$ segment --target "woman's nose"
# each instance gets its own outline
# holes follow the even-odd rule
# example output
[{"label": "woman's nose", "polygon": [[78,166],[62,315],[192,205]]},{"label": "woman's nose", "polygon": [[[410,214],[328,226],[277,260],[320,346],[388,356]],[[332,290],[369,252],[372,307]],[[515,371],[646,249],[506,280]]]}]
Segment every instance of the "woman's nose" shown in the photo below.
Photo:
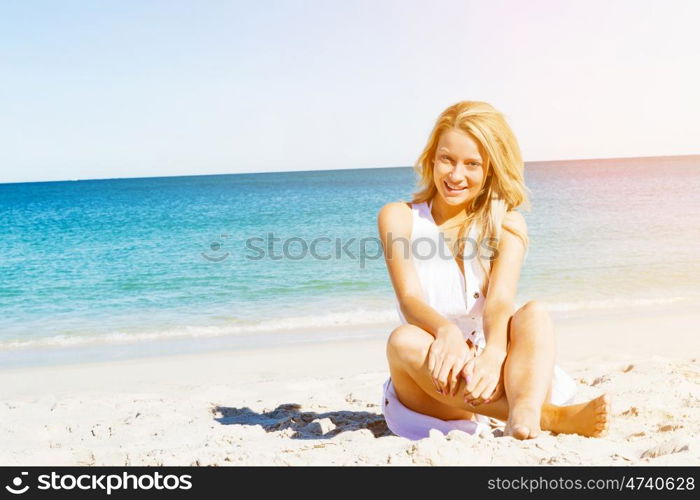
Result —
[{"label": "woman's nose", "polygon": [[455,166],[454,166],[451,171],[449,175],[449,178],[451,182],[459,182],[461,179],[466,178],[466,168],[462,168],[459,164]]}]

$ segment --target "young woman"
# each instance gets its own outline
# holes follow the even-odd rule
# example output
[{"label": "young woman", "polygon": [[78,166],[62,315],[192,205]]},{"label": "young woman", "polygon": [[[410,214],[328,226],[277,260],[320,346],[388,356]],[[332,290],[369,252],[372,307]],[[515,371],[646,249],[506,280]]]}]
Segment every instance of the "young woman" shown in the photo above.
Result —
[{"label": "young woman", "polygon": [[526,222],[515,208],[528,203],[519,146],[503,115],[485,102],[462,101],[446,109],[438,119],[416,166],[421,181],[412,203],[390,202],[379,211],[378,227],[402,325],[391,332],[386,349],[391,375],[384,385],[383,412],[389,428],[398,435],[414,439],[426,437],[432,427],[446,433],[456,428],[471,433],[477,432],[492,417],[506,422],[504,434],[520,439],[535,438],[543,430],[600,437],[608,429],[610,406],[609,397],[605,394],[585,403],[572,404],[576,383],[555,364],[555,336],[550,315],[539,301],[529,301],[516,311],[514,304],[520,271],[528,246]]}]

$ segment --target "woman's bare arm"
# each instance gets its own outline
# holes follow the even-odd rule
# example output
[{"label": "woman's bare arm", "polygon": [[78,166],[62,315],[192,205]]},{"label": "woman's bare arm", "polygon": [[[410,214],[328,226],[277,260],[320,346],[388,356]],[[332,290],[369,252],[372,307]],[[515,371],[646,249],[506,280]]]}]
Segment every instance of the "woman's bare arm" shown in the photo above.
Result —
[{"label": "woman's bare arm", "polygon": [[437,391],[444,395],[456,393],[459,382],[459,374],[470,355],[475,354],[467,345],[458,327],[425,302],[419,278],[414,265],[410,249],[410,240],[412,228],[412,213],[410,207],[402,203],[389,203],[381,209],[378,218],[379,232],[385,254],[388,271],[402,312],[408,323],[418,326],[434,336],[427,358],[427,367]]},{"label": "woman's bare arm", "polygon": [[525,250],[524,243],[508,228],[513,228],[527,235],[527,227],[524,217],[518,211],[509,211],[504,218],[501,239],[498,245],[498,253],[491,272],[489,286],[483,316],[484,332],[488,349],[497,350],[505,354],[507,346],[507,330],[508,322],[515,309],[515,299]]},{"label": "woman's bare arm", "polygon": [[413,258],[410,251],[412,226],[412,210],[407,204],[400,202],[391,202],[382,207],[378,215],[378,229],[383,248],[387,267],[396,296],[402,312],[409,323],[417,326],[430,333],[435,337],[441,329],[455,327],[452,323],[425,302],[419,278],[413,263]]},{"label": "woman's bare arm", "polygon": [[515,229],[526,235],[527,227],[521,214],[512,210],[504,217],[502,234],[498,246],[498,253],[492,267],[483,315],[484,334],[486,338],[486,346],[479,356],[467,362],[463,370],[466,381],[465,392],[465,401],[473,405],[499,398],[503,392],[502,369],[507,353],[507,335],[508,323],[514,312],[514,304],[521,267],[525,250],[524,243],[509,229]]}]

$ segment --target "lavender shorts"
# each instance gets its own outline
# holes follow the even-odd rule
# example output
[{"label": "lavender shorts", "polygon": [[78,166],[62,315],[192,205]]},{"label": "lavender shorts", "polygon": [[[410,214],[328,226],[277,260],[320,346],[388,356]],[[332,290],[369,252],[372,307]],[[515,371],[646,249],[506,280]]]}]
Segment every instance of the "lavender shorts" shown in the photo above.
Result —
[{"label": "lavender shorts", "polygon": [[[475,420],[444,420],[414,411],[404,406],[397,396],[390,377],[383,385],[382,412],[388,427],[395,435],[412,440],[418,440],[428,437],[431,429],[435,429],[444,434],[448,433],[453,430],[458,430],[471,434],[478,434],[483,430],[489,430],[491,418],[475,413]],[[558,405],[573,404],[576,392],[576,382],[555,364],[550,403]]]}]

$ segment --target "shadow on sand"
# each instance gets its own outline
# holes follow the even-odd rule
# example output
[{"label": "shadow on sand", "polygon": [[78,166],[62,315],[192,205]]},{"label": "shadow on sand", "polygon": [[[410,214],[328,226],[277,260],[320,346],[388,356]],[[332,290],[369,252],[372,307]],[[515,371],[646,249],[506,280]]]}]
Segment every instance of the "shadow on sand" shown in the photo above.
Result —
[{"label": "shadow on sand", "polygon": [[[272,411],[261,413],[256,412],[247,407],[239,408],[216,406],[211,409],[216,421],[223,425],[259,425],[268,432],[280,431],[286,429],[292,429],[291,439],[329,439],[343,432],[367,429],[371,431],[375,438],[393,435],[387,427],[383,415],[375,413],[352,411],[338,411],[321,413],[306,411],[300,411],[301,405],[293,403],[280,405]],[[329,419],[335,427],[328,430],[327,422],[318,422],[323,419]]]}]

